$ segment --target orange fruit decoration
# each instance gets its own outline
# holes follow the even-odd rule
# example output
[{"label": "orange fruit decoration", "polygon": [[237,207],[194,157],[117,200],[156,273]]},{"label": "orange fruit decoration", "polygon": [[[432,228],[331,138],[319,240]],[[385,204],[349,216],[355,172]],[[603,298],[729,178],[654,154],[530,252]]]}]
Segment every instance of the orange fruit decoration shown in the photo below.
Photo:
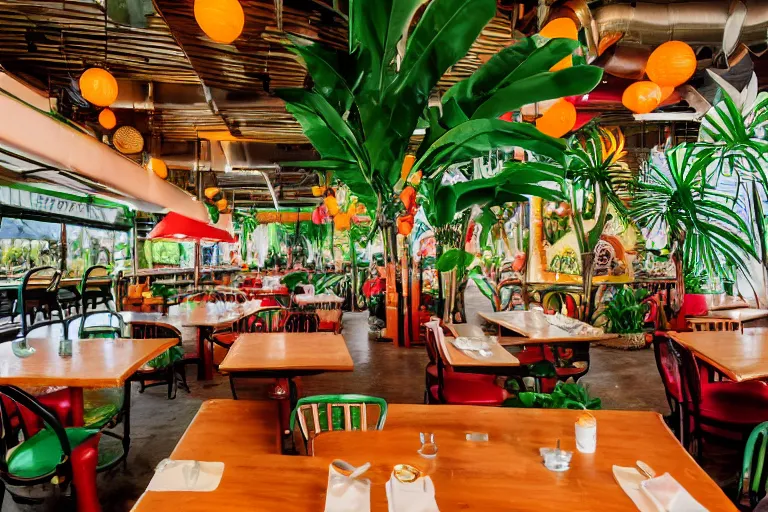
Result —
[{"label": "orange fruit decoration", "polygon": [[403,215],[397,219],[398,233],[404,236],[408,236],[411,232],[413,228],[413,224],[414,220],[413,215]]},{"label": "orange fruit decoration", "polygon": [[223,198],[224,199],[221,199],[215,203],[217,208],[219,212],[226,210],[228,203],[227,199]]},{"label": "orange fruit decoration", "polygon": [[401,169],[401,180],[406,181],[414,164],[416,159],[415,155],[408,154],[404,158]]},{"label": "orange fruit decoration", "polygon": [[212,40],[219,43],[230,44],[240,36],[244,28],[245,18],[243,8],[238,0],[194,0],[194,15],[198,24],[205,34]]},{"label": "orange fruit decoration", "polygon": [[349,214],[343,212],[338,214],[334,218],[334,228],[338,231],[344,231],[350,229],[351,222],[351,218]]},{"label": "orange fruit decoration", "polygon": [[408,212],[415,206],[416,192],[414,188],[410,186],[406,186],[402,191],[399,197]]},{"label": "orange fruit decoration", "polygon": [[418,186],[420,183],[423,176],[423,172],[419,170],[411,175],[408,181],[410,183],[414,186]]},{"label": "orange fruit decoration", "polygon": [[334,217],[339,213],[339,209],[337,199],[333,196],[330,195],[325,197],[324,202],[330,216]]},{"label": "orange fruit decoration", "polygon": [[[541,36],[552,39],[555,38],[562,38],[574,40],[578,40],[578,28],[573,20],[564,17],[555,19],[549,22],[543,27],[539,33]],[[553,66],[549,71],[556,71],[572,67],[572,56],[569,55]]]},{"label": "orange fruit decoration", "polygon": [[676,87],[688,81],[696,70],[697,62],[694,51],[688,44],[680,41],[670,41],[659,46],[651,53],[646,66],[646,73],[650,79],[660,87]]},{"label": "orange fruit decoration", "polygon": [[114,76],[104,69],[100,68],[88,68],[81,76],[79,80],[80,91],[84,99],[94,105],[102,107],[106,107],[113,103],[117,98],[118,94],[118,85]]},{"label": "orange fruit decoration", "polygon": [[622,98],[622,104],[631,111],[637,114],[645,114],[651,112],[661,104],[662,90],[656,83],[647,81],[641,81],[631,84],[624,92]]},{"label": "orange fruit decoration", "polygon": [[560,99],[554,104],[540,117],[536,121],[536,128],[543,133],[552,137],[559,138],[571,131],[576,124],[577,114],[575,106],[564,99]]},{"label": "orange fruit decoration", "polygon": [[168,176],[168,169],[166,163],[162,160],[158,158],[151,158],[148,164],[147,168],[155,174],[162,179],[166,179]]},{"label": "orange fruit decoration", "polygon": [[322,196],[325,192],[326,191],[326,187],[322,186],[312,186],[311,190],[314,197],[318,197]]},{"label": "orange fruit decoration", "polygon": [[113,111],[105,107],[100,113],[98,119],[100,125],[107,130],[112,130],[116,126],[117,122],[116,117]]}]

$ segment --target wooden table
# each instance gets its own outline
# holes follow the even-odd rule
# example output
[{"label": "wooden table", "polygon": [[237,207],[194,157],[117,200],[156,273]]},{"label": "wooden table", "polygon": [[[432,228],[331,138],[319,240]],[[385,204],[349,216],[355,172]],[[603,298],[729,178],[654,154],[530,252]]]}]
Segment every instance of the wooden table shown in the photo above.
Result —
[{"label": "wooden table", "polygon": [[17,357],[13,352],[16,342],[0,343],[0,384],[22,387],[68,387],[70,391],[71,413],[74,426],[82,426],[84,414],[83,389],[107,388],[124,386],[122,453],[116,459],[109,462],[105,467],[111,467],[127,456],[130,443],[130,401],[131,391],[129,378],[143,365],[178,343],[178,339],[102,339],[72,340],[72,357],[61,357],[58,353],[60,339],[53,337],[48,339],[36,338],[27,338],[27,344],[36,350],[26,358]]},{"label": "wooden table", "polygon": [[732,320],[743,324],[752,321],[765,318],[768,318],[768,310],[751,308],[742,308],[738,309],[718,310],[712,310],[704,317],[689,317],[692,318],[712,318]]},{"label": "wooden table", "polygon": [[713,367],[733,381],[761,380],[768,379],[768,332],[764,329],[749,329],[743,333],[736,331],[727,331],[671,332],[667,333],[670,337],[692,352],[695,356]]},{"label": "wooden table", "polygon": [[447,338],[438,340],[438,347],[441,355],[446,363],[457,371],[464,371],[474,373],[489,373],[497,375],[506,375],[505,370],[510,371],[516,370],[520,365],[519,360],[513,355],[506,350],[497,342],[492,342],[491,339],[486,337],[486,339],[490,346],[491,355],[486,357],[473,357],[465,352],[455,347],[452,342],[453,338]]},{"label": "wooden table", "polygon": [[[172,308],[167,316],[160,313],[138,313],[128,312],[120,313],[126,323],[139,322],[152,322],[161,325],[171,326],[181,331],[183,327],[194,327],[197,331],[197,348],[199,360],[198,369],[198,380],[211,380],[213,376],[213,356],[208,343],[215,329],[228,327],[249,316],[257,314],[262,308],[260,301],[249,301],[243,304],[233,303],[198,304],[194,306],[182,305]],[[223,310],[217,304],[224,304]]]},{"label": "wooden table", "polygon": [[553,315],[546,315],[538,311],[506,311],[489,313],[482,312],[478,313],[481,317],[490,322],[519,334],[522,337],[506,337],[500,338],[500,344],[505,345],[557,344],[562,343],[589,343],[619,337],[614,334],[599,334],[593,335],[573,334],[551,323],[555,320],[545,318]]},{"label": "wooden table", "polygon": [[281,428],[283,432],[288,431],[288,419],[298,400],[298,395],[294,379],[295,377],[315,375],[327,372],[340,372],[353,371],[354,365],[343,336],[332,333],[250,333],[239,336],[219,366],[219,371],[230,376],[230,384],[233,398],[237,399],[235,384],[235,378],[274,378],[287,380],[288,395],[279,400]]},{"label": "wooden table", "polygon": [[[574,423],[579,413],[571,410],[516,409],[441,405],[435,406],[390,404],[384,431],[378,432],[343,432],[322,434],[314,440],[315,457],[284,456],[230,448],[244,443],[236,436],[220,436],[215,443],[199,443],[185,435],[173,453],[174,458],[225,462],[225,469],[220,486],[213,492],[146,492],[135,506],[134,512],[150,512],[173,509],[195,512],[226,510],[230,512],[262,511],[301,512],[322,510],[326,492],[329,463],[338,457],[356,465],[370,461],[373,466],[366,476],[372,479],[371,511],[386,512],[387,504],[384,485],[395,464],[411,462],[429,472],[435,484],[437,501],[442,512],[465,511],[580,511],[623,512],[636,509],[612,477],[612,464],[632,467],[638,459],[645,461],[659,474],[668,472],[688,490],[694,498],[711,511],[726,512],[737,511],[730,500],[684,450],[664,424],[660,415],[651,412],[595,411],[599,431],[597,453],[590,455],[575,452],[571,469],[564,473],[553,473],[543,468],[538,447],[553,446],[560,437],[563,449],[575,450]],[[417,456],[419,431],[434,432],[439,451],[437,458],[430,462]],[[212,432],[223,432],[231,422],[229,415],[212,415],[207,418],[207,428]],[[470,443],[465,440],[466,432],[484,432],[490,434],[488,443]],[[197,417],[190,430],[200,427]]]},{"label": "wooden table", "polygon": [[485,336],[486,334],[480,326],[473,324],[463,323],[465,324],[444,324],[450,330],[454,337],[470,337]]},{"label": "wooden table", "polygon": [[749,304],[741,298],[731,296],[727,296],[721,301],[715,305],[711,305],[709,308],[710,311],[719,311],[735,309],[744,308],[749,308]]}]

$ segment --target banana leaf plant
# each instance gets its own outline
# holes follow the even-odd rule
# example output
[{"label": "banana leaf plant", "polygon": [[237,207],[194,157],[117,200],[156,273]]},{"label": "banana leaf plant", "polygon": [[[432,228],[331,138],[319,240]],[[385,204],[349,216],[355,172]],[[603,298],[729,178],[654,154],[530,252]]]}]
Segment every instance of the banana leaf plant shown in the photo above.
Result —
[{"label": "banana leaf plant", "polygon": [[384,236],[387,263],[394,266],[397,258],[395,218],[403,206],[396,196],[404,185],[409,169],[403,165],[411,138],[425,113],[430,125],[413,169],[432,173],[446,165],[480,156],[499,146],[517,146],[557,160],[562,158],[562,142],[542,134],[531,126],[500,121],[498,116],[521,105],[591,91],[602,77],[602,69],[585,65],[550,73],[549,68],[576,49],[578,42],[553,40],[544,45],[542,50],[530,39],[502,51],[467,79],[450,88],[442,109],[428,108],[430,96],[443,75],[466,54],[484,27],[496,14],[496,0],[430,0],[412,29],[412,19],[425,0],[351,0],[349,8],[349,51],[337,51],[293,37],[287,47],[303,61],[313,81],[312,89],[281,89],[275,93],[286,102],[286,109],[295,117],[322,160],[291,164],[332,171],[368,208]]},{"label": "banana leaf plant", "polygon": [[718,75],[708,70],[710,75],[721,89],[721,100],[710,109],[702,120],[698,141],[709,145],[714,150],[712,154],[713,159],[707,171],[716,180],[726,177],[733,177],[736,181],[735,191],[732,203],[735,207],[743,191],[749,199],[751,220],[749,225],[753,232],[753,237],[760,240],[760,259],[764,266],[768,266],[768,248],[766,244],[764,217],[760,192],[768,193],[768,176],[765,170],[768,165],[768,160],[765,155],[768,150],[768,136],[765,131],[768,126],[768,92],[758,92],[757,76],[753,73],[751,80],[744,90],[739,91]]},{"label": "banana leaf plant", "polygon": [[255,216],[255,212],[251,211],[245,212],[238,210],[233,210],[233,219],[235,223],[235,227],[240,229],[242,238],[241,239],[241,252],[243,261],[245,261],[247,257],[248,245],[251,234],[255,231],[258,224]]},{"label": "banana leaf plant", "polygon": [[673,304],[673,309],[678,310],[685,292],[685,276],[693,274],[724,278],[731,276],[732,267],[745,273],[747,256],[757,257],[748,225],[729,204],[730,196],[709,183],[706,171],[715,159],[715,150],[708,144],[684,143],[666,152],[669,174],[651,163],[647,176],[634,184],[635,195],[629,215],[640,226],[652,232],[658,230],[667,233],[670,253],[675,263],[677,280],[677,302]]},{"label": "banana leaf plant", "polygon": [[[625,155],[623,134],[619,131],[615,134],[610,130],[590,126],[571,137],[568,142],[564,164],[550,161],[508,162],[504,170],[511,171],[526,169],[530,171],[548,172],[564,176],[564,194],[569,203],[569,213],[581,256],[581,269],[584,295],[582,319],[589,320],[594,268],[595,251],[610,215],[611,208],[622,219],[627,219],[627,208],[625,203],[629,198],[629,192],[633,179],[630,169],[622,159]],[[588,215],[595,220],[585,222]],[[596,211],[591,212],[594,204]]]}]

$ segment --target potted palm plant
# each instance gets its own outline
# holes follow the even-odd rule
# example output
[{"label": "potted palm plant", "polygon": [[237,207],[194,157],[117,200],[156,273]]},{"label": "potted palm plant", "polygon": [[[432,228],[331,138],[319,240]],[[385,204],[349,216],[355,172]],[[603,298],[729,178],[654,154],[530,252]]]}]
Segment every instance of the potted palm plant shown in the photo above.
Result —
[{"label": "potted palm plant", "polygon": [[618,338],[602,341],[603,345],[615,348],[630,349],[637,349],[646,347],[646,339],[644,331],[644,320],[650,306],[643,302],[648,296],[647,289],[635,289],[625,286],[616,291],[608,302],[604,306],[597,318],[596,322],[604,321],[603,325],[607,333],[619,334]]}]

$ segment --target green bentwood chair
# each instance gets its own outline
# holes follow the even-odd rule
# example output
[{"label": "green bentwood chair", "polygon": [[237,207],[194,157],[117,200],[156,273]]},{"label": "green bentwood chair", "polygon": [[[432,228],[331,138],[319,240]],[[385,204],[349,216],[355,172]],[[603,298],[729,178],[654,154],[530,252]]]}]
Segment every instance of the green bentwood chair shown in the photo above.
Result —
[{"label": "green bentwood chair", "polygon": [[766,452],[768,448],[768,422],[762,422],[752,431],[745,446],[742,469],[737,485],[736,505],[740,503],[746,482],[750,509],[754,508],[762,498],[766,496],[768,488],[768,469],[766,465]]},{"label": "green bentwood chair", "polygon": [[[340,395],[320,395],[300,398],[290,417],[290,428],[293,433],[297,417],[308,455],[312,454],[312,440],[321,433],[330,431],[379,430],[383,429],[386,420],[387,410],[387,403],[383,398],[352,394],[342,394]],[[378,407],[379,413],[377,421],[372,425],[368,425],[368,406]]]}]

